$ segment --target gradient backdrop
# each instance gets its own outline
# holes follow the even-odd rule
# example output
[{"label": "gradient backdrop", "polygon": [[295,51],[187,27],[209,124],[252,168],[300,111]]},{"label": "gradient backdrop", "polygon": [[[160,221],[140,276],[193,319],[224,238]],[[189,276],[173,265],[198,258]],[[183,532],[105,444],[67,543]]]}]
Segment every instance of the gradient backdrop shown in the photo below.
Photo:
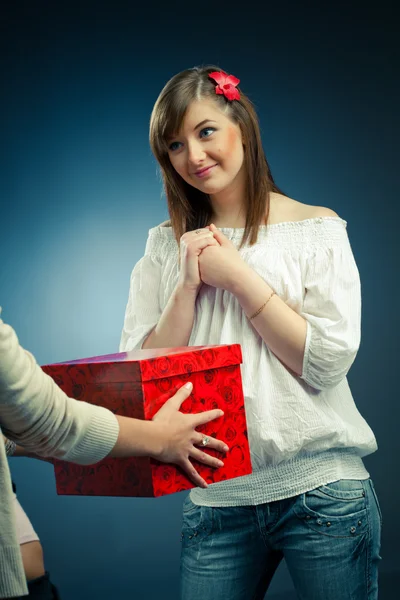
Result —
[{"label": "gradient backdrop", "polygon": [[[164,83],[175,73],[190,66],[212,62],[237,75],[259,112],[265,149],[278,185],[290,196],[306,203],[330,207],[348,221],[348,229],[363,285],[363,335],[361,349],[348,377],[359,409],[375,431],[380,449],[365,461],[376,483],[384,515],[382,577],[384,598],[391,598],[390,589],[400,582],[398,496],[399,417],[398,370],[399,295],[397,254],[399,209],[398,151],[398,48],[394,15],[382,1],[372,10],[364,3],[329,7],[323,3],[304,9],[295,3],[231,5],[191,3],[137,6],[118,2],[22,2],[18,0],[2,3],[0,44],[3,81],[1,97],[0,262],[0,298],[4,320],[14,326],[23,345],[34,353],[41,364],[117,351],[131,272],[144,250],[148,229],[168,217],[156,166],[148,145],[148,121],[153,104]],[[46,564],[64,600],[99,599],[177,600],[182,494],[161,499],[136,499],[57,497],[51,465],[28,459],[12,459],[11,466],[22,503],[40,535],[45,550]],[[284,564],[276,575],[268,597],[290,599],[295,595]]]}]

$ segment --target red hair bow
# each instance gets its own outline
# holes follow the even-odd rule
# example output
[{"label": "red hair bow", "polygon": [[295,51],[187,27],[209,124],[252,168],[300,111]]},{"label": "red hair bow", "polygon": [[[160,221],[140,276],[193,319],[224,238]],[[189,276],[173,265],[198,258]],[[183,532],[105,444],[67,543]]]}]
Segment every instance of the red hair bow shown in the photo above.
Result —
[{"label": "red hair bow", "polygon": [[213,72],[209,74],[209,78],[213,79],[217,84],[215,89],[216,93],[220,95],[224,95],[227,99],[231,101],[240,99],[240,94],[236,87],[241,81],[233,75],[229,75],[221,70],[220,72]]}]

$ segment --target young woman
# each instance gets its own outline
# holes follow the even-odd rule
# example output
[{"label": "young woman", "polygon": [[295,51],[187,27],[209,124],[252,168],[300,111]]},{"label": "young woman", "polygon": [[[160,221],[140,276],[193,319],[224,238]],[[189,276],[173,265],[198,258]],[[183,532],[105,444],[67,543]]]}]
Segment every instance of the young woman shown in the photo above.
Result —
[{"label": "young woman", "polygon": [[346,222],[330,209],[302,204],[285,196],[275,185],[263,149],[256,114],[248,98],[238,88],[239,80],[213,67],[189,69],[173,77],[160,93],[151,116],[150,143],[162,173],[171,221],[150,230],[145,254],[133,270],[120,350],[172,346],[241,343],[244,359],[242,371],[253,474],[192,491],[184,503],[181,569],[182,596],[183,600],[244,600],[263,597],[280,560],[285,558],[299,598],[310,600],[376,599],[381,523],[377,497],[361,458],[377,449],[374,435],[354,404],[346,377],[356,355],[360,339],[360,280],[346,232]]}]

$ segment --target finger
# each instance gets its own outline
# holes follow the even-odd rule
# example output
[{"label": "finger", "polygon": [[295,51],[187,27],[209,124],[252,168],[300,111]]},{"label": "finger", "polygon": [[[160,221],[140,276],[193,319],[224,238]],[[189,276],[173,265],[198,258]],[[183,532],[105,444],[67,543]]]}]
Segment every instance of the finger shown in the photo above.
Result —
[{"label": "finger", "polygon": [[[207,448],[212,448],[220,452],[228,452],[229,448],[226,443],[222,441],[212,437],[208,437],[207,446]],[[204,438],[204,434],[199,434],[198,438],[194,443],[199,446],[202,446],[202,442]]]},{"label": "finger", "polygon": [[204,241],[205,240],[214,240],[214,235],[212,232],[208,231],[206,232],[197,236],[194,236],[185,240],[182,240],[182,245],[188,249],[195,246],[200,242],[200,243]]},{"label": "finger", "polygon": [[177,410],[179,410],[183,402],[189,397],[191,393],[194,385],[190,382],[188,382],[180,388],[165,404],[170,406]]},{"label": "finger", "polygon": [[214,233],[209,230],[204,230],[200,233],[191,235],[187,240],[185,240],[187,245],[188,244],[205,237],[214,237]]},{"label": "finger", "polygon": [[176,393],[180,387],[181,386],[175,385],[169,390],[163,393],[157,397],[157,401],[160,406],[163,407]]},{"label": "finger", "polygon": [[224,466],[224,462],[217,458],[216,458],[197,448],[193,447],[193,448],[190,452],[190,456],[198,461],[211,467],[218,468]]},{"label": "finger", "polygon": [[211,236],[207,236],[205,237],[194,241],[188,245],[188,254],[197,255],[197,256],[206,248],[210,246],[217,246],[221,245]]},{"label": "finger", "polygon": [[208,241],[212,240],[215,241],[214,239],[214,235],[213,233],[209,231],[209,232],[193,237],[186,241],[186,246],[189,247],[193,246],[204,241]]},{"label": "finger", "polygon": [[205,424],[224,415],[224,412],[220,409],[212,409],[214,410],[205,411],[195,415],[193,415],[193,419],[194,427]]},{"label": "finger", "polygon": [[185,240],[190,239],[193,237],[199,237],[197,236],[202,235],[205,233],[210,233],[210,228],[208,227],[204,227],[206,228],[199,228],[195,230],[184,233],[182,237],[181,236],[181,240]]},{"label": "finger", "polygon": [[220,248],[221,246],[217,240],[214,240],[214,243],[210,243],[205,247],[201,249],[198,255],[199,257],[210,248],[216,247]]},{"label": "finger", "polygon": [[209,232],[209,226],[207,226],[205,227],[199,228],[195,230],[188,232],[190,234],[199,235],[199,233]]},{"label": "finger", "polygon": [[217,229],[215,225],[211,224],[210,226],[210,230],[214,235],[215,239],[218,241],[220,245],[226,245],[230,244],[230,242],[222,232],[218,229]]},{"label": "finger", "polygon": [[196,240],[203,239],[204,237],[209,238],[213,238],[214,236],[213,232],[209,230],[204,230],[204,231],[200,233],[197,235],[195,234],[189,237],[188,238],[185,242],[188,246],[191,243],[196,242]]},{"label": "finger", "polygon": [[180,242],[181,247],[186,248],[188,248],[192,243],[204,238],[205,237],[209,238],[213,238],[214,234],[209,230],[202,230],[198,235],[189,233],[185,234],[181,237]]},{"label": "finger", "polygon": [[200,475],[196,470],[188,459],[184,459],[180,465],[183,470],[187,473],[189,477],[195,484],[195,485],[199,486],[203,488],[207,488],[208,484],[206,482]]}]

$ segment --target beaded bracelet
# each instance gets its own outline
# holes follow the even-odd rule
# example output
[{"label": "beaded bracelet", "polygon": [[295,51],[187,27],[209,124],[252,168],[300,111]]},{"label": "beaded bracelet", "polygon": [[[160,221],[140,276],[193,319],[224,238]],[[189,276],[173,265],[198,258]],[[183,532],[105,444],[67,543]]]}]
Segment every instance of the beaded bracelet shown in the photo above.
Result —
[{"label": "beaded bracelet", "polygon": [[17,444],[15,442],[8,439],[5,442],[5,451],[7,456],[12,456],[15,452]]},{"label": "beaded bracelet", "polygon": [[264,304],[250,317],[248,318],[251,320],[253,319],[260,314],[265,307],[271,299],[275,294],[275,291],[272,291],[271,295],[268,298]]}]

